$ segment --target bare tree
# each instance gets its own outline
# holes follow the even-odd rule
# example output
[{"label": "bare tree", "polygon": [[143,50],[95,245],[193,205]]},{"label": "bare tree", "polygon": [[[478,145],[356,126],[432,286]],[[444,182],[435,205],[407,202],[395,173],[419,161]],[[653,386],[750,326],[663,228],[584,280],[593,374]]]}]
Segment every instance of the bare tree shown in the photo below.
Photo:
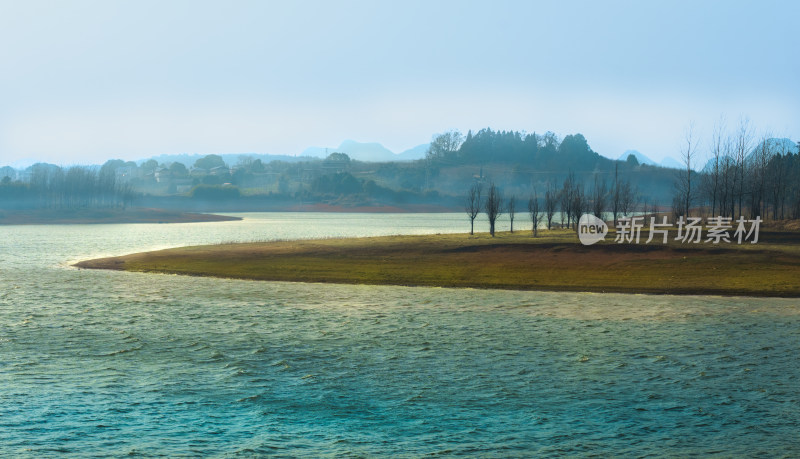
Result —
[{"label": "bare tree", "polygon": [[593,214],[598,218],[603,219],[603,212],[606,207],[607,189],[605,180],[599,179],[597,174],[595,174],[594,181],[594,186],[592,198],[592,204]]},{"label": "bare tree", "polygon": [[677,192],[673,195],[672,208],[672,212],[674,220],[678,220],[681,216],[685,216],[683,213],[683,195]]},{"label": "bare tree", "polygon": [[613,223],[615,226],[617,223],[617,218],[620,211],[621,199],[621,184],[618,177],[618,169],[619,161],[616,161],[615,164],[614,179],[613,186],[611,194],[611,207]]},{"label": "bare tree", "polygon": [[621,187],[620,196],[620,211],[623,216],[627,216],[632,211],[636,201],[637,197],[637,191],[633,188],[629,182],[624,182]]},{"label": "bare tree", "polygon": [[122,209],[124,210],[132,205],[136,195],[132,186],[130,183],[125,183],[120,185],[119,190],[120,195],[121,193],[121,199]]},{"label": "bare tree", "polygon": [[[738,205],[738,214],[742,216],[742,209],[744,197],[746,190],[745,177],[746,179],[747,156],[752,147],[752,143],[753,133],[747,118],[742,118],[735,138],[734,147],[734,160],[735,166],[734,185],[734,192]],[[733,214],[733,208],[730,213]]]},{"label": "bare tree", "polygon": [[562,227],[564,222],[564,217],[566,217],[566,221],[567,227],[571,226],[571,223],[574,212],[574,206],[575,178],[574,173],[570,172],[564,182],[560,195],[562,218]]},{"label": "bare tree", "polygon": [[499,190],[494,183],[491,183],[488,190],[484,208],[489,222],[491,236],[494,237],[495,233],[495,225],[497,218],[502,214],[502,198]]},{"label": "bare tree", "polygon": [[707,186],[707,193],[711,199],[712,209],[712,216],[717,214],[717,204],[722,207],[720,200],[722,180],[722,169],[724,162],[724,128],[725,130],[724,117],[714,127],[711,144],[711,160],[705,174]]},{"label": "bare tree", "polygon": [[[790,184],[787,187],[788,192],[786,194],[787,198],[791,193],[792,199],[790,203],[792,214],[792,218],[800,218],[800,181],[797,180],[800,176],[800,167],[797,160],[800,156],[800,140],[797,143],[797,155],[791,155],[795,160],[790,172],[787,172],[787,177],[789,177]],[[786,161],[790,158],[787,154]]]},{"label": "bare tree", "polygon": [[575,182],[572,194],[572,202],[571,206],[572,208],[574,229],[577,233],[578,227],[578,223],[581,215],[587,211],[589,206],[588,200],[582,182]]},{"label": "bare tree", "polygon": [[38,163],[31,166],[31,176],[29,185],[25,188],[37,199],[37,205],[43,208],[65,209],[84,208],[108,208],[119,207],[126,208],[134,198],[133,190],[125,184],[117,182],[115,171],[111,166],[103,167],[98,170],[80,166],[73,166],[66,169],[57,166]]},{"label": "bare tree", "polygon": [[[658,212],[657,207],[658,207],[657,200],[656,196],[651,196],[645,201],[647,202],[642,202],[642,210],[644,215],[651,216],[656,216]],[[646,218],[645,220],[649,222]]]},{"label": "bare tree", "polygon": [[768,167],[771,159],[774,155],[771,139],[772,136],[768,133],[764,133],[749,162],[749,169],[750,187],[749,191],[750,201],[750,211],[751,217],[763,215],[766,217],[766,196]]},{"label": "bare tree", "polygon": [[782,148],[769,162],[768,169],[770,198],[773,211],[773,219],[783,219],[785,215],[784,210],[785,200],[788,193],[787,179],[787,172],[784,166],[784,159],[791,154],[785,143]]},{"label": "bare tree", "polygon": [[516,200],[514,196],[512,195],[513,196],[509,197],[507,205],[507,209],[509,214],[510,224],[510,232],[513,233],[513,226],[515,215]]},{"label": "bare tree", "polygon": [[732,156],[733,148],[733,137],[729,135],[724,139],[723,148],[722,161],[720,165],[720,171],[719,188],[720,196],[719,213],[723,216],[733,216],[735,208],[735,194],[736,170],[736,165]]},{"label": "bare tree", "polygon": [[685,133],[684,144],[681,150],[681,158],[685,169],[679,172],[676,182],[676,195],[674,200],[674,204],[680,206],[677,211],[680,215],[684,215],[688,216],[691,205],[695,199],[694,195],[696,191],[692,189],[695,163],[696,161],[697,142],[694,133],[694,124],[692,121],[689,125]]},{"label": "bare tree", "polygon": [[528,209],[532,224],[532,230],[534,238],[538,235],[538,229],[540,222],[542,218],[542,213],[540,209],[538,198],[535,188],[533,193],[528,202]]},{"label": "bare tree", "polygon": [[465,201],[465,206],[464,208],[470,220],[470,235],[474,235],[474,221],[481,209],[482,187],[480,183],[475,183],[469,188]]},{"label": "bare tree", "polygon": [[552,185],[548,184],[548,187],[545,193],[545,201],[544,203],[547,222],[547,229],[550,230],[551,228],[553,218],[556,210],[558,194],[556,190]]}]

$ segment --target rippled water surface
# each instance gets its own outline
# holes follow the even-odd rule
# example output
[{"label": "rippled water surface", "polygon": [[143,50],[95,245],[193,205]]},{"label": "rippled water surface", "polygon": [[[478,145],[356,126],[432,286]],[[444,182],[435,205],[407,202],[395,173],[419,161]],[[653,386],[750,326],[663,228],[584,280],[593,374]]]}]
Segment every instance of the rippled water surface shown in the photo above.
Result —
[{"label": "rippled water surface", "polygon": [[0,226],[0,455],[39,457],[52,455],[233,456],[272,455],[413,456],[647,455],[796,456],[800,454],[800,310],[795,300],[492,291],[258,282],[81,270],[68,267],[75,260],[180,245],[268,239],[464,231],[463,215],[246,214],[242,222],[163,225]]}]

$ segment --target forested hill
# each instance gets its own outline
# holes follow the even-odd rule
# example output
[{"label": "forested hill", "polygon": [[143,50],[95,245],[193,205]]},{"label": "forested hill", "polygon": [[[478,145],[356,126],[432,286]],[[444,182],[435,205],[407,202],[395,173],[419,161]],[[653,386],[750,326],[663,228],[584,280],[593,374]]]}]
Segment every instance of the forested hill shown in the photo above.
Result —
[{"label": "forested hill", "polygon": [[[465,135],[456,130],[434,136],[424,162],[424,180],[420,189],[434,189],[441,193],[453,195],[461,194],[474,182],[499,184],[507,195],[526,196],[535,192],[561,186],[568,177],[572,177],[577,186],[587,189],[593,187],[607,188],[613,183],[623,181],[631,186],[642,203],[663,204],[670,202],[673,191],[676,171],[672,169],[642,164],[633,156],[622,161],[610,159],[593,151],[587,139],[580,133],[569,134],[561,139],[551,131],[541,134],[512,131],[499,131],[485,128],[475,132],[470,131]],[[382,184],[392,187],[404,185],[391,179],[391,174],[385,174],[380,167],[377,171],[383,180]]]},{"label": "forested hill", "polygon": [[600,155],[592,150],[584,136],[580,134],[567,135],[563,140],[559,141],[556,135],[551,132],[542,135],[521,133],[517,131],[496,131],[486,127],[474,134],[470,130],[465,137],[455,130],[433,138],[427,158],[435,163],[455,165],[500,163],[525,165],[543,171],[562,172],[571,171],[578,172],[613,168],[614,161]]}]

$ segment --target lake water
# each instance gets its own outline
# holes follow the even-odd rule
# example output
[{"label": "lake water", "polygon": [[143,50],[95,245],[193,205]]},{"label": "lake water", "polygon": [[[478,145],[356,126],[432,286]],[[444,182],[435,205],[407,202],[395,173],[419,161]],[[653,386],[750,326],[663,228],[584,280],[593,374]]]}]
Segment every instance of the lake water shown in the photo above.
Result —
[{"label": "lake water", "polygon": [[94,456],[408,456],[486,456],[641,455],[799,456],[800,452],[800,311],[797,300],[497,291],[260,282],[71,269],[76,260],[175,246],[235,241],[464,231],[469,226],[462,214],[275,214],[244,214],[241,222],[156,225],[0,226],[0,457]]}]

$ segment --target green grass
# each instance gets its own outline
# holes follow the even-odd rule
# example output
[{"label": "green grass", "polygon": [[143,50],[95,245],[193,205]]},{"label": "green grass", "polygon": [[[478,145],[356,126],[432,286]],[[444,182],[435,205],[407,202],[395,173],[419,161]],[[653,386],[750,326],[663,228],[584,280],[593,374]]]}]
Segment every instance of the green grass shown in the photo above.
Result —
[{"label": "green grass", "polygon": [[800,291],[800,233],[788,231],[768,233],[763,231],[759,244],[666,244],[615,244],[611,234],[606,241],[589,247],[580,244],[574,233],[566,230],[542,231],[537,239],[528,232],[501,233],[496,236],[459,234],[265,242],[179,248],[83,262],[78,267],[261,280],[515,289],[530,290],[771,296],[799,297]]}]

